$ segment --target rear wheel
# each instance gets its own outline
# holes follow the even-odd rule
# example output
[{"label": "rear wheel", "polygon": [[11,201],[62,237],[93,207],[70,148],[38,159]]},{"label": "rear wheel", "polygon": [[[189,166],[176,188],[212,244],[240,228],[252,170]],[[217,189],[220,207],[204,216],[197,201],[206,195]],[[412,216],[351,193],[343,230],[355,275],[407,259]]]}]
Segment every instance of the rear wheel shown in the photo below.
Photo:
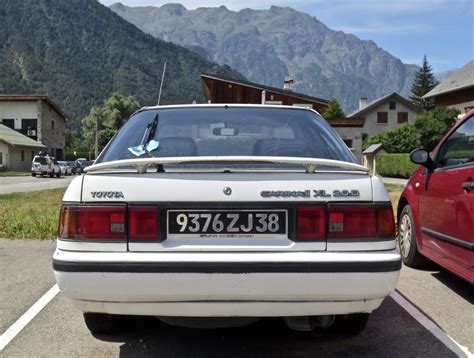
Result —
[{"label": "rear wheel", "polygon": [[61,173],[59,170],[57,174],[56,172],[56,177],[59,178],[60,178],[61,174]]},{"label": "rear wheel", "polygon": [[367,324],[370,314],[368,313],[357,313],[359,314],[337,315],[334,322],[330,329],[335,333],[353,335],[357,334],[363,331]]},{"label": "rear wheel", "polygon": [[123,316],[100,313],[83,313],[85,323],[90,332],[94,334],[105,334],[117,332],[123,329],[122,320],[123,322]]},{"label": "rear wheel", "polygon": [[36,177],[36,173],[34,172],[32,172],[32,177]]},{"label": "rear wheel", "polygon": [[403,209],[400,216],[399,221],[399,228],[398,239],[399,247],[403,262],[407,266],[416,268],[421,266],[425,263],[426,259],[420,254],[417,248],[415,224],[414,223],[412,211],[410,206],[406,205]]}]

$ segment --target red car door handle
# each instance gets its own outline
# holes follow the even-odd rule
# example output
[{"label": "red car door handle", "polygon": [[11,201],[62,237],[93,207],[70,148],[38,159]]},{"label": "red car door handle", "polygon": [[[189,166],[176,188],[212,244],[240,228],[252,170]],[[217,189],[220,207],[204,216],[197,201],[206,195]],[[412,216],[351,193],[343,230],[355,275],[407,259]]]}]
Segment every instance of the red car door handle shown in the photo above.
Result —
[{"label": "red car door handle", "polygon": [[470,182],[465,182],[462,184],[462,188],[465,190],[470,190],[474,188],[474,182],[468,181]]}]

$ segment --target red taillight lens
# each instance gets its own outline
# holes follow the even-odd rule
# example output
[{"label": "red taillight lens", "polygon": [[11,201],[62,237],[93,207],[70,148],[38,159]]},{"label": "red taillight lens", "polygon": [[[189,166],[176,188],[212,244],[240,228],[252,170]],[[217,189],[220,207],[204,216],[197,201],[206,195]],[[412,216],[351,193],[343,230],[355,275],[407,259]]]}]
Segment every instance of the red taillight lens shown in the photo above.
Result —
[{"label": "red taillight lens", "polygon": [[157,207],[153,206],[129,206],[129,241],[144,241],[153,240],[157,239],[158,233],[158,212]]},{"label": "red taillight lens", "polygon": [[375,206],[371,205],[367,206],[333,205],[328,206],[329,215],[328,238],[372,238],[395,235],[395,229],[393,213],[391,206]]},{"label": "red taillight lens", "polygon": [[127,240],[126,219],[126,205],[114,205],[112,206],[62,206],[61,213],[59,230],[59,237],[63,239],[84,240],[90,239],[95,240]]},{"label": "red taillight lens", "polygon": [[392,206],[381,206],[377,208],[378,218],[378,236],[395,236],[395,226],[394,215],[393,211]]},{"label": "red taillight lens", "polygon": [[296,240],[324,240],[326,236],[326,206],[302,206],[297,208],[297,221]]}]

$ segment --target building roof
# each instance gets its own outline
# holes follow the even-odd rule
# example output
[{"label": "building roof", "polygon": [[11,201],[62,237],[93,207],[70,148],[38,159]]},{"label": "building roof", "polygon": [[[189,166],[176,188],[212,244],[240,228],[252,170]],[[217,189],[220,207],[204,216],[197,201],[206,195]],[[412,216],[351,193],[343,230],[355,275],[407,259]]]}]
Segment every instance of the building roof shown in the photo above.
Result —
[{"label": "building roof", "polygon": [[333,127],[363,127],[365,123],[365,119],[363,118],[335,118],[331,119],[327,119],[327,122]]},{"label": "building roof", "polygon": [[59,115],[63,117],[67,123],[70,119],[64,111],[54,102],[47,96],[45,95],[17,95],[13,94],[7,95],[1,95],[0,93],[0,101],[32,101],[43,100],[47,102]]},{"label": "building roof", "polygon": [[379,105],[390,100],[395,100],[401,102],[405,105],[410,108],[415,112],[419,113],[423,110],[414,104],[412,102],[395,92],[394,92],[374,100],[367,104],[367,106],[362,109],[357,110],[348,115],[349,118],[360,117],[364,116],[374,108]]},{"label": "building roof", "polygon": [[381,150],[386,150],[382,143],[377,143],[379,144],[373,144],[369,146],[366,150],[364,150],[362,154],[373,154]]},{"label": "building roof", "polygon": [[437,96],[443,94],[456,91],[470,87],[474,87],[474,59],[465,65],[446,80],[442,82],[422,97],[425,98],[429,98]]},{"label": "building roof", "polygon": [[45,148],[46,146],[41,143],[34,140],[0,123],[0,141],[6,142],[6,143],[15,147],[19,146],[26,147]]},{"label": "building roof", "polygon": [[214,75],[212,74],[202,73],[201,76],[203,78],[208,78],[223,81],[240,85],[273,92],[278,93],[284,95],[302,99],[327,105],[328,104],[328,100],[315,97],[300,93],[294,92],[290,90],[286,90],[281,88],[273,87],[255,83],[243,80],[236,80]]}]

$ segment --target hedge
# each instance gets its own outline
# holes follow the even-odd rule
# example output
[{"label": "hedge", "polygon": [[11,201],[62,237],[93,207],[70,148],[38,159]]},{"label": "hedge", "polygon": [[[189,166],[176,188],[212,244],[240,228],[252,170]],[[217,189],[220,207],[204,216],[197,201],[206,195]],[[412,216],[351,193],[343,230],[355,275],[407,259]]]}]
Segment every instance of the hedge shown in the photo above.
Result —
[{"label": "hedge", "polygon": [[416,169],[417,165],[410,161],[409,154],[404,153],[402,154],[380,154],[375,157],[376,165],[376,171],[378,175],[389,177],[409,178],[412,172]]},{"label": "hedge", "polygon": [[91,156],[91,159],[94,159],[94,152],[90,152],[86,151],[85,152],[77,151],[75,156],[74,153],[75,152],[70,152],[69,151],[65,152],[65,160],[69,161],[73,161],[77,159],[78,158],[84,158],[89,159],[89,152]]}]

